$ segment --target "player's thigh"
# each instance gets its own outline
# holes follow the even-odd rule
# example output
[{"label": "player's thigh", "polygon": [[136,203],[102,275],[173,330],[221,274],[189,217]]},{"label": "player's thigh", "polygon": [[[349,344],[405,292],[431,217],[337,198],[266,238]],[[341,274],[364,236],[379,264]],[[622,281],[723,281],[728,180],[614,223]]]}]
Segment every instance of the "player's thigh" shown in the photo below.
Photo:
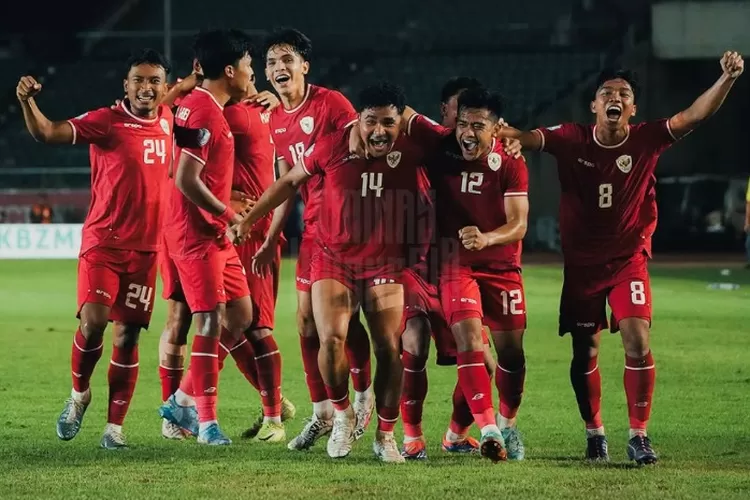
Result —
[{"label": "player's thigh", "polygon": [[[251,273],[247,274],[247,283],[252,304],[252,321],[250,327],[251,330],[266,329],[274,330],[276,296],[278,277],[277,271],[278,267],[275,267],[272,271],[261,276]],[[248,264],[243,262],[246,270],[248,269]]]},{"label": "player's thigh", "polygon": [[192,314],[186,302],[170,299],[167,300],[167,316],[165,328],[162,334],[162,339],[170,344],[183,345],[187,343],[187,339],[192,322]]},{"label": "player's thigh", "polygon": [[182,259],[173,257],[173,261],[178,272],[179,281],[189,308],[192,312],[194,322],[198,313],[211,313],[218,310],[218,305],[222,303],[222,309],[227,300],[227,296],[224,286],[224,259],[217,249],[212,249],[199,258]]},{"label": "player's thigh", "polygon": [[335,279],[322,279],[314,282],[311,290],[312,308],[318,333],[321,343],[339,343],[343,344],[346,340],[350,318],[357,304],[357,300],[353,290]]},{"label": "player's thigh", "polygon": [[443,366],[448,366],[455,365],[457,361],[457,348],[456,341],[443,313],[438,300],[437,303],[437,309],[433,309],[428,313],[430,324],[432,337],[434,341],[437,355],[436,364]]},{"label": "player's thigh", "polygon": [[116,301],[120,287],[120,276],[124,269],[115,252],[107,249],[93,248],[80,256],[78,264],[77,297],[77,317],[82,320],[82,324],[90,324],[97,330],[103,330],[106,326],[110,316],[110,311]]},{"label": "player's thigh", "polygon": [[225,259],[225,266],[223,272],[223,280],[227,298],[226,307],[226,328],[238,339],[244,332],[250,328],[253,320],[253,305],[250,295],[247,272],[236,252],[231,246],[223,251]]},{"label": "player's thigh", "polygon": [[447,321],[451,329],[457,324],[465,320],[472,319],[478,320],[480,324],[484,314],[479,286],[473,276],[470,267],[454,267],[449,270],[441,272],[439,287],[440,302]]},{"label": "player's thigh", "polygon": [[178,271],[173,259],[171,258],[166,250],[159,251],[159,268],[162,284],[162,298],[169,301],[176,301],[186,304],[185,296],[181,286]]},{"label": "player's thigh", "polygon": [[158,255],[154,252],[129,252],[127,273],[120,276],[120,284],[117,298],[112,308],[111,319],[117,322],[142,328],[148,328],[153,310],[155,295],[155,289],[158,267]]},{"label": "player's thigh", "polygon": [[635,318],[643,320],[650,326],[652,315],[652,296],[646,258],[642,253],[627,261],[615,275],[613,280],[614,284],[608,295],[609,303],[612,313],[612,332],[619,331],[619,323],[626,318]]},{"label": "player's thigh", "polygon": [[559,332],[561,336],[567,333],[582,336],[590,336],[607,327],[606,307],[607,293],[609,289],[609,278],[606,267],[598,266],[594,268],[565,268],[559,313]]},{"label": "player's thigh", "polygon": [[312,299],[312,295],[310,291],[302,291],[298,287],[296,291],[297,297],[297,309],[296,313],[298,332],[301,337],[317,337],[317,331],[313,314]]},{"label": "player's thigh", "polygon": [[310,293],[312,285],[311,272],[312,260],[316,247],[314,239],[310,237],[303,236],[300,243],[297,259],[295,277],[297,290],[303,292]]},{"label": "player's thigh", "polygon": [[376,349],[386,348],[389,350],[394,349],[398,350],[400,336],[403,330],[404,310],[404,291],[401,283],[390,283],[365,287],[362,308],[367,319],[370,333]]},{"label": "player's thigh", "polygon": [[526,329],[527,317],[525,297],[523,282],[519,271],[490,271],[474,272],[474,277],[479,287],[484,315],[484,324],[488,326],[491,331],[497,347],[499,337],[495,334],[503,332],[522,331]]}]

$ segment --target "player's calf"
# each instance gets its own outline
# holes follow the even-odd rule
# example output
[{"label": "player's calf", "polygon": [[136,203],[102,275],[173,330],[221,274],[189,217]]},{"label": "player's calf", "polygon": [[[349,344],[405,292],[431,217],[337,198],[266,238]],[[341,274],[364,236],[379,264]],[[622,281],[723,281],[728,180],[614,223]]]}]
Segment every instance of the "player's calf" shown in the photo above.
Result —
[{"label": "player's calf", "polygon": [[524,387],[526,368],[522,341],[524,330],[515,330],[511,331],[493,332],[498,359],[495,375],[495,380],[500,402],[496,420],[505,442],[509,460],[523,460],[525,456],[525,449],[520,432],[516,429],[516,416],[521,403]]}]

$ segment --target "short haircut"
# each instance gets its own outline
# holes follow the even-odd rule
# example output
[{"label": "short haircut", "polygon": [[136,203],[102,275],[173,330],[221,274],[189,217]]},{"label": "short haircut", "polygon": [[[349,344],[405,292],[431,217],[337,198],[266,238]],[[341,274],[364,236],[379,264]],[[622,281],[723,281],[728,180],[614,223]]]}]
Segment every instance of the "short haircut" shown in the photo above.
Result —
[{"label": "short haircut", "polygon": [[397,85],[387,82],[382,82],[377,84],[368,86],[361,90],[359,94],[359,112],[366,109],[393,106],[397,109],[398,113],[403,113],[406,106],[406,97],[403,88]]},{"label": "short haircut", "polygon": [[458,98],[458,109],[459,115],[463,109],[486,109],[495,120],[501,119],[504,109],[504,99],[500,93],[484,88],[471,88],[461,93]]},{"label": "short haircut", "polygon": [[596,81],[596,87],[593,93],[595,93],[608,81],[618,79],[622,79],[628,83],[633,91],[634,96],[638,95],[639,87],[637,74],[632,70],[620,68],[606,68],[601,71]]},{"label": "short haircut", "polygon": [[252,53],[252,46],[249,38],[244,32],[234,29],[221,29],[202,32],[196,36],[193,46],[194,56],[200,65],[206,79],[219,79],[224,72],[224,68],[230,65],[235,66],[244,56]]},{"label": "short haircut", "polygon": [[445,83],[441,91],[441,103],[448,103],[452,96],[456,96],[466,89],[483,87],[481,83],[478,79],[470,77],[453,77]]},{"label": "short haircut", "polygon": [[126,63],[126,76],[132,68],[139,65],[146,64],[156,66],[160,66],[164,69],[165,74],[169,74],[171,68],[167,60],[159,51],[150,48],[146,48],[131,54]]},{"label": "short haircut", "polygon": [[307,36],[297,29],[291,28],[276,28],[264,41],[263,48],[264,57],[272,47],[285,45],[291,47],[293,51],[299,55],[305,61],[309,61],[312,53],[312,42]]}]

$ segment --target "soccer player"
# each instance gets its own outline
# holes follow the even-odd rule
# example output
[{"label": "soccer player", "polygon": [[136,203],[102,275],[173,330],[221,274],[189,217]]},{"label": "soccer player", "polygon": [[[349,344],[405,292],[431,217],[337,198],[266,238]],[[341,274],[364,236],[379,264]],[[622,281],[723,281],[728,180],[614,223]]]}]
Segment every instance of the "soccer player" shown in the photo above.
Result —
[{"label": "soccer player", "polygon": [[[525,301],[520,270],[521,241],[526,233],[528,213],[528,174],[525,161],[507,156],[498,138],[504,103],[499,95],[482,88],[466,89],[458,98],[458,117],[455,131],[443,128],[422,116],[407,112],[409,134],[433,154],[426,161],[437,203],[438,232],[441,238],[440,301],[458,346],[458,380],[474,418],[481,430],[480,453],[494,461],[524,458],[524,447],[516,427],[516,414],[520,405],[525,376],[525,359],[522,340],[526,325]],[[500,401],[500,409],[496,419],[491,396],[490,377],[485,365],[483,323],[489,326],[498,358],[496,380]],[[446,251],[444,247],[457,238],[461,242],[457,252]]]},{"label": "soccer player", "polygon": [[587,440],[587,459],[607,460],[609,456],[601,414],[601,377],[597,366],[601,330],[607,327],[606,304],[608,300],[611,310],[611,332],[620,331],[625,353],[624,383],[630,423],[630,437],[627,451],[629,458],[639,464],[651,464],[658,461],[647,433],[655,379],[655,364],[648,341],[652,314],[651,295],[647,265],[651,252],[651,237],[656,227],[655,170],[659,155],[672,144],[689,133],[718,110],[744,68],[743,58],[735,52],[726,52],[721,59],[722,74],[713,86],[696,99],[691,106],[670,118],[631,125],[630,120],[636,113],[636,100],[639,90],[634,74],[626,70],[605,70],[600,74],[590,110],[597,117],[594,126],[570,123],[524,132],[506,128],[503,134],[519,139],[523,148],[545,151],[556,157],[562,192],[560,208],[560,228],[565,269],[560,308],[559,335],[571,333],[573,349],[570,376],[581,416],[585,423]]},{"label": "soccer player", "polygon": [[90,379],[103,350],[103,335],[109,321],[114,323],[113,350],[108,372],[109,402],[107,422],[100,444],[105,450],[127,447],[122,426],[134,392],[139,367],[138,342],[141,329],[148,327],[152,313],[161,220],[160,194],[172,156],[172,131],[173,115],[168,107],[159,104],[165,93],[169,67],[163,56],[154,50],[146,49],[128,59],[124,85],[127,98],[115,107],[97,109],[67,121],[51,122],[40,110],[34,98],[43,87],[31,76],[21,78],[16,91],[28,130],[37,141],[54,144],[89,144],[92,173],[92,192],[90,208],[84,224],[78,271],[78,316],[80,324],[73,341],[71,366],[73,389],[57,422],[57,436],[63,440],[72,440],[79,432],[84,415],[91,401]]},{"label": "soccer player", "polygon": [[389,84],[366,87],[360,94],[359,132],[371,159],[349,153],[349,143],[352,127],[348,126],[319,139],[297,162],[292,169],[265,192],[240,226],[239,233],[245,235],[256,221],[285,200],[291,198],[302,184],[324,175],[316,240],[319,250],[313,254],[311,275],[313,311],[321,344],[319,363],[328,396],[335,408],[335,416],[327,451],[331,457],[345,457],[351,452],[357,417],[350,404],[348,388],[348,364],[344,349],[350,319],[361,302],[370,327],[377,363],[375,386],[378,426],[373,447],[376,457],[385,462],[404,463],[393,436],[393,430],[398,416],[403,367],[400,358],[400,341],[404,303],[401,273],[404,263],[403,229],[416,191],[417,167],[423,160],[421,150],[400,133],[401,114],[404,108],[404,95],[400,88]]},{"label": "soccer player", "polygon": [[[435,242],[435,202],[427,175],[419,175],[419,207],[412,226],[416,230],[408,258],[408,267],[404,272],[403,279],[405,298],[405,327],[402,337],[402,361],[404,365],[404,379],[401,406],[404,434],[402,454],[406,459],[422,460],[427,458],[426,443],[422,430],[423,408],[427,393],[428,384],[426,363],[429,354],[430,336],[434,337],[439,365],[454,365],[456,361],[456,343],[445,319],[438,295],[437,278],[438,257]],[[450,452],[469,453],[479,450],[479,443],[467,433],[474,419],[460,387],[457,384],[453,396],[453,412],[450,426],[443,441],[443,450]],[[478,80],[466,77],[456,77],[447,81],[442,88],[440,106],[443,127],[455,129],[458,96],[468,88],[478,88],[482,86]],[[488,344],[485,348],[491,371],[494,362]]]},{"label": "soccer player", "polygon": [[[266,76],[281,98],[282,106],[272,111],[270,121],[272,135],[277,151],[279,173],[283,176],[320,137],[342,128],[356,120],[356,111],[341,93],[307,83],[306,76],[310,68],[311,40],[294,28],[275,31],[266,41]],[[328,398],[318,365],[320,343],[312,310],[310,268],[316,245],[316,227],[318,223],[322,186],[322,176],[315,176],[299,188],[304,205],[304,230],[299,247],[296,275],[297,301],[297,322],[306,382],[313,405],[313,415],[300,434],[287,444],[290,450],[309,449],[320,437],[329,433],[333,424],[334,408]],[[355,390],[354,407],[357,417],[356,438],[361,437],[370,421],[374,406],[370,381],[370,348],[367,334],[359,319],[359,314],[354,314],[346,344],[353,385]],[[275,212],[264,243],[254,257],[260,266],[268,265],[275,258],[277,244],[293,201],[289,200],[286,205]]]},{"label": "soccer player", "polygon": [[[253,73],[247,36],[236,30],[215,30],[198,35],[195,46],[197,58],[204,75],[204,81],[182,100],[176,119],[178,125],[188,128],[207,130],[202,146],[182,148],[176,155],[178,164],[165,223],[165,237],[166,249],[176,268],[178,281],[165,281],[165,286],[176,286],[183,293],[197,329],[191,352],[191,363],[186,377],[191,383],[195,399],[199,424],[197,431],[199,444],[226,445],[232,443],[219,428],[216,415],[219,363],[219,338],[222,318],[233,338],[239,339],[250,326],[252,319],[252,306],[243,267],[236,252],[225,235],[229,223],[238,223],[242,218],[230,208],[234,153],[234,139],[223,113],[225,104],[231,99],[239,100],[247,95]],[[192,412],[173,397],[160,408],[161,415],[184,429],[195,430]],[[267,352],[256,351],[256,355],[279,356],[273,337],[267,338]],[[169,290],[165,290],[166,296],[172,296]]]}]

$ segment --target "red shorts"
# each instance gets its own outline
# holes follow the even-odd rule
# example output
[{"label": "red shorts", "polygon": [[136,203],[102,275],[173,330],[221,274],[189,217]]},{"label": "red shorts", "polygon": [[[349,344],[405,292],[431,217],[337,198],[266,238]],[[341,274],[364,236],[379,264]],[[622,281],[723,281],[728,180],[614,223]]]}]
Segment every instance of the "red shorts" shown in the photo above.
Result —
[{"label": "red shorts", "polygon": [[214,311],[218,304],[241,298],[249,295],[249,291],[245,271],[233,246],[229,245],[223,248],[217,246],[208,251],[202,258],[180,258],[172,256],[172,261],[176,268],[180,286],[189,308],[193,313]]},{"label": "red shorts", "polygon": [[648,258],[643,252],[628,258],[622,258],[603,265],[580,267],[567,266],[564,270],[564,281],[560,305],[559,330],[560,336],[573,331],[591,335],[607,327],[606,303],[608,299],[611,310],[611,329],[613,333],[619,331],[619,321],[624,318],[634,317],[646,319],[650,322],[652,314],[650,281],[647,266]]},{"label": "red shorts", "polygon": [[457,349],[455,340],[445,318],[438,294],[438,290],[436,286],[424,280],[420,274],[411,269],[404,269],[402,277],[405,301],[404,313],[406,322],[415,317],[426,317],[429,321],[437,352],[437,365],[451,365],[456,364]]},{"label": "red shorts", "polygon": [[241,262],[246,271],[247,283],[253,307],[253,319],[250,329],[254,330],[267,328],[273,330],[275,321],[275,309],[279,286],[279,278],[281,262],[281,243],[277,248],[276,256],[271,268],[271,273],[265,276],[257,276],[251,272],[253,257],[263,244],[264,240],[260,235],[257,238],[253,237],[236,249]]},{"label": "red shorts", "polygon": [[311,275],[311,267],[313,255],[319,250],[314,236],[310,236],[308,232],[304,232],[301,239],[297,258],[296,271],[296,286],[297,290],[310,293],[312,284]]},{"label": "red shorts", "polygon": [[177,268],[173,260],[166,250],[159,251],[159,270],[161,275],[162,285],[162,298],[166,300],[173,300],[185,303],[186,301],[180,282]]},{"label": "red shorts", "polygon": [[153,310],[154,292],[158,263],[157,252],[144,252],[98,247],[93,247],[80,256],[78,266],[77,315],[80,319],[80,311],[85,303],[94,303],[103,304],[111,308],[109,320],[148,328]]},{"label": "red shorts", "polygon": [[363,289],[378,285],[402,283],[402,269],[394,265],[385,265],[379,268],[369,267],[365,269],[357,269],[352,266],[337,261],[335,257],[326,251],[320,250],[313,254],[310,274],[312,283],[326,279],[333,279],[343,284],[356,293],[360,293]]},{"label": "red shorts", "polygon": [[487,269],[477,269],[466,266],[449,265],[440,272],[440,295],[443,309],[451,326],[463,320],[471,318],[480,318],[491,331],[502,331],[521,330],[526,328],[527,319],[523,284],[520,271],[516,270],[503,271]]}]

